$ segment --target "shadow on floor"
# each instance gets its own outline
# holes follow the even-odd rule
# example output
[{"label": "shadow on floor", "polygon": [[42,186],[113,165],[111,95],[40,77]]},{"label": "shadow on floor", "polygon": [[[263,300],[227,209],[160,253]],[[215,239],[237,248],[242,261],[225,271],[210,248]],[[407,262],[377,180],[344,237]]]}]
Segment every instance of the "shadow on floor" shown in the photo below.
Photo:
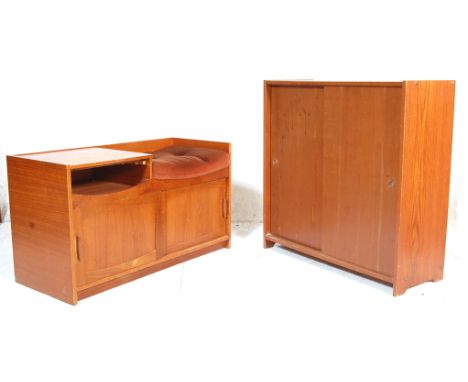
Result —
[{"label": "shadow on floor", "polygon": [[381,292],[390,296],[394,294],[391,286],[382,282],[369,278],[363,276],[357,273],[329,264],[325,262],[308,256],[294,250],[277,245],[276,245],[271,249],[294,260],[306,263],[310,266],[317,267],[328,272],[338,274],[342,277],[348,278],[371,287]]},{"label": "shadow on floor", "polygon": [[5,223],[0,223],[0,278],[4,278],[12,281],[14,280],[13,261],[12,249],[11,234],[11,227],[10,223]]},{"label": "shadow on floor", "polygon": [[232,231],[232,235],[233,234],[240,237],[246,237],[249,235],[259,227],[263,224],[259,221],[255,222],[234,222],[233,220],[231,227]]},{"label": "shadow on floor", "polygon": [[245,237],[249,235],[261,225],[262,213],[262,204],[263,202],[261,193],[255,189],[247,185],[237,182],[233,182],[232,187],[232,233],[238,236]]}]

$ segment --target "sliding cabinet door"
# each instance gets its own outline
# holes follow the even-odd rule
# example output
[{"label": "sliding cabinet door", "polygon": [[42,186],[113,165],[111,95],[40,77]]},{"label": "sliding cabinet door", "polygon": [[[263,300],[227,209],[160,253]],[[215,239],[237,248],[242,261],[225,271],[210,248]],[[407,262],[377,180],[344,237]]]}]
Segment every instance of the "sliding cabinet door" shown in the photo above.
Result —
[{"label": "sliding cabinet door", "polygon": [[131,270],[138,266],[153,262],[157,259],[156,250],[156,233],[158,194],[147,194],[135,196],[124,191],[120,197],[111,194],[107,201],[105,195],[92,196],[88,199],[99,198],[101,202],[84,207],[74,208],[76,241],[77,269],[77,283],[80,290],[92,284]]},{"label": "sliding cabinet door", "polygon": [[226,179],[220,179],[218,180],[188,187],[172,189],[164,192],[163,199],[163,206],[165,213],[164,226],[164,230],[166,237],[166,253],[168,254],[192,247],[228,235],[228,215],[228,188]]},{"label": "sliding cabinet door", "polygon": [[324,87],[323,153],[322,224],[322,249],[323,253],[389,276],[393,276],[393,264],[395,252],[400,160],[401,109],[401,87],[364,87],[352,86],[342,87]]},{"label": "sliding cabinet door", "polygon": [[271,88],[271,140],[270,145],[271,153],[270,174],[271,188],[270,226],[271,234],[297,242],[317,249],[321,247],[322,182],[322,158],[323,96],[324,92],[322,87],[298,87],[279,86]]}]

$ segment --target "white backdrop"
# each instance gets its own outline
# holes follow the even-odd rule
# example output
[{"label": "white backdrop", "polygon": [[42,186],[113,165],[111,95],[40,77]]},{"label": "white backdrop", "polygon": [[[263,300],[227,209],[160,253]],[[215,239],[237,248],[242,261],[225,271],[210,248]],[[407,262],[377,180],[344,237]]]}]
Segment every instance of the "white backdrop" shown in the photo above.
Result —
[{"label": "white backdrop", "polygon": [[[468,237],[468,187],[466,183],[468,102],[467,16],[461,0],[326,1],[222,1],[56,0],[0,0],[0,204],[5,211],[6,193],[5,154],[9,154],[173,136],[229,141],[233,143],[234,220],[257,220],[261,218],[263,79],[367,80],[448,79],[457,80],[449,251],[446,281],[409,290],[403,298],[391,299],[388,288],[275,248],[262,252],[259,230],[248,236],[233,235],[233,249],[202,257],[88,299],[73,308],[14,283],[12,263],[0,265],[0,380],[94,381],[107,379],[133,381],[303,381],[382,380],[467,381],[466,354],[454,345],[468,343],[467,316],[463,302],[466,295],[466,252],[460,249]],[[0,254],[11,253],[8,225],[0,225]]]},{"label": "white backdrop", "polygon": [[466,49],[467,24],[461,1],[274,1],[256,2],[252,0],[231,2],[213,1],[25,1],[1,1],[0,16],[0,201],[5,211],[6,193],[5,154],[16,153],[174,136],[229,141],[233,143],[233,171],[235,194],[234,219],[239,220],[257,220],[261,215],[259,204],[262,186],[262,106],[263,79],[380,80],[426,79],[457,79],[451,217],[467,223],[467,188],[463,184],[463,170],[468,158],[462,150],[466,138],[468,83]]}]

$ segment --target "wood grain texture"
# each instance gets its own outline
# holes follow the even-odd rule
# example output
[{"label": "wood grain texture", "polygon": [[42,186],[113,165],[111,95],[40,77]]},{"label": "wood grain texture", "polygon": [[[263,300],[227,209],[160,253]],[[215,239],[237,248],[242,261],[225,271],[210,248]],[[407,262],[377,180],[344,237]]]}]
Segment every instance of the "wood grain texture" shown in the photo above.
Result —
[{"label": "wood grain texture", "polygon": [[174,252],[227,234],[228,226],[228,216],[226,207],[227,201],[227,187],[225,179],[183,188],[166,191],[164,196],[165,210],[166,253]]},{"label": "wood grain texture", "polygon": [[112,183],[100,181],[85,183],[86,184],[78,183],[72,187],[72,204],[75,209],[78,207],[91,209],[107,204],[114,203],[118,204],[122,200],[139,198],[141,196],[150,193],[154,193],[159,190],[153,187],[152,182],[149,180],[140,183],[132,187],[124,184],[114,185]]},{"label": "wood grain texture", "polygon": [[443,274],[450,177],[450,170],[455,81],[409,81],[404,83],[404,133],[402,139],[402,170],[398,251],[396,257],[394,295],[402,294],[408,288],[426,281],[436,281],[442,279]]},{"label": "wood grain texture", "polygon": [[270,169],[270,182],[271,186],[270,195],[270,231],[274,234],[314,248],[321,249],[322,179],[322,151],[323,113],[323,87],[272,87],[271,96]]},{"label": "wood grain texture", "polygon": [[268,85],[268,81],[264,81],[264,143],[263,154],[264,168],[263,191],[263,222],[264,238],[263,243],[265,249],[271,247],[275,244],[273,241],[269,241],[267,236],[271,231],[271,99],[272,87]]},{"label": "wood grain texture", "polygon": [[97,283],[85,289],[78,290],[78,299],[80,300],[131,281],[172,266],[220,249],[227,247],[229,241],[227,237],[223,237],[218,240],[214,240],[182,253],[177,253],[177,257],[169,257],[160,259],[153,263],[141,268],[135,268],[133,272],[127,273],[118,277],[108,279],[101,283]]},{"label": "wood grain texture", "polygon": [[151,183],[153,188],[156,190],[171,190],[171,189],[187,187],[203,183],[211,182],[220,179],[230,179],[230,167],[221,170],[198,177],[194,178],[174,179],[161,180],[159,179],[152,179]]},{"label": "wood grain texture", "polygon": [[200,140],[189,139],[181,138],[172,138],[172,144],[175,146],[181,146],[200,147],[207,148],[216,149],[228,152],[230,152],[231,148],[231,144],[230,143],[214,141]]},{"label": "wood grain texture", "polygon": [[230,165],[229,165],[227,177],[224,177],[226,184],[226,204],[227,212],[225,216],[226,223],[225,224],[226,229],[225,230],[226,234],[228,237],[228,241],[225,248],[231,248],[232,218],[232,168],[231,164],[232,152],[232,147],[230,143],[229,143],[227,148],[228,150]]},{"label": "wood grain texture", "polygon": [[98,147],[111,149],[115,150],[119,150],[130,151],[140,153],[147,153],[159,150],[164,148],[169,147],[174,145],[172,138],[163,138],[165,139],[145,140],[143,141],[125,142],[100,146]]},{"label": "wood grain texture", "polygon": [[74,284],[75,279],[72,255],[72,242],[71,228],[69,224],[71,204],[70,200],[70,189],[71,181],[66,167],[51,163],[39,162],[17,157],[7,156],[12,233],[15,273],[16,281],[34,289],[72,304],[77,302],[77,296]]},{"label": "wood grain texture", "polygon": [[102,166],[93,169],[93,173],[90,179],[99,179],[126,184],[132,186],[152,178],[152,170],[151,159],[146,160],[141,160],[128,163],[120,163],[114,166]]},{"label": "wood grain texture", "polygon": [[333,81],[325,81],[303,80],[266,80],[265,83],[268,86],[273,86],[278,87],[282,86],[291,87],[291,86],[296,87],[350,87],[402,87],[402,82],[351,82],[343,81],[345,82]]},{"label": "wood grain texture", "polygon": [[390,284],[393,282],[393,277],[385,275],[385,274],[365,268],[353,263],[328,255],[323,252],[287,239],[270,234],[268,234],[268,240],[283,246],[294,250],[300,252],[300,253],[339,267],[371,278],[377,280]]},{"label": "wood grain texture", "polygon": [[119,150],[113,150],[102,148],[82,148],[80,149],[73,149],[69,150],[48,152],[20,155],[20,157],[43,162],[59,164],[73,168],[89,168],[97,166],[110,165],[116,163],[122,163],[140,160],[147,160],[151,159],[151,156],[145,153],[137,153]]},{"label": "wood grain texture", "polygon": [[73,186],[73,191],[75,194],[84,195],[107,195],[111,193],[115,193],[130,189],[132,187],[124,183],[119,183],[100,180],[95,180],[97,181],[81,182]]},{"label": "wood grain texture", "polygon": [[[264,243],[266,247],[277,243],[344,268],[393,284],[395,296],[401,294],[408,288],[426,281],[442,279],[448,205],[454,97],[454,81],[411,81],[394,83],[287,81],[265,81],[264,152],[264,212],[265,216]],[[309,140],[304,132],[311,123],[304,118],[310,110],[314,110],[317,131],[322,135],[316,142]],[[286,163],[287,167],[275,169],[273,164]],[[319,211],[321,216],[314,221],[313,213]],[[321,205],[310,213],[311,205]],[[313,184],[322,184],[318,191]],[[310,163],[320,163],[316,169]],[[316,96],[322,87],[322,96]]]},{"label": "wood grain texture", "polygon": [[99,203],[86,207],[84,203],[79,207],[74,209],[74,219],[76,240],[77,266],[77,283],[78,287],[130,270],[135,267],[155,260],[157,255],[156,246],[156,222],[159,204],[157,192],[130,197],[125,194],[119,199],[113,198],[109,199],[101,198]]},{"label": "wood grain texture", "polygon": [[123,143],[100,148],[71,149],[60,151],[26,154],[8,159],[11,199],[15,268],[19,282],[73,304],[79,299],[215,249],[230,246],[231,186],[231,167],[206,175],[189,179],[164,181],[152,179],[151,155],[137,152],[141,149],[150,152],[175,144],[222,149],[231,154],[230,143],[169,138],[168,139]]},{"label": "wood grain texture", "polygon": [[137,152],[142,153],[148,153],[172,146],[183,146],[200,147],[217,149],[229,152],[230,150],[230,143],[224,142],[178,138],[163,138],[165,139],[149,140],[130,142],[125,142],[116,144],[104,145],[99,147],[111,149]]},{"label": "wood grain texture", "polygon": [[396,238],[397,210],[400,161],[401,107],[401,87],[359,87],[325,87],[323,158],[323,253],[370,270],[392,277],[393,273]]},{"label": "wood grain texture", "polygon": [[104,145],[76,148],[72,148],[39,152],[18,154],[14,156],[25,156],[43,154],[62,153],[70,151],[86,149],[93,149],[97,148],[126,151],[144,155],[167,147],[178,145],[183,145],[197,147],[214,148],[229,152],[230,152],[231,144],[227,142],[200,140],[181,138],[165,138],[161,139],[157,139],[137,141],[125,142]]}]

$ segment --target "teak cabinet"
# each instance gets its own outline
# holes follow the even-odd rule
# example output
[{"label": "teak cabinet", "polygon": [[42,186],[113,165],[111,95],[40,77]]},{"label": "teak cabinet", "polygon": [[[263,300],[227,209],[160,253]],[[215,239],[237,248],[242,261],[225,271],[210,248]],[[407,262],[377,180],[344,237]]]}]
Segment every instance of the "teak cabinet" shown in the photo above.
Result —
[{"label": "teak cabinet", "polygon": [[408,288],[424,282],[442,280],[443,274],[449,187],[455,81],[418,81],[362,83],[356,82],[265,81],[264,116],[264,245],[269,247],[277,243],[302,253],[392,285],[394,295],[400,295]]},{"label": "teak cabinet", "polygon": [[217,249],[230,246],[230,165],[219,171],[193,178],[160,180],[152,176],[152,152],[176,145],[217,149],[230,154],[230,143],[167,138],[163,139],[41,153],[7,156],[8,167],[15,276],[18,282],[72,304],[81,299],[142,276]]}]

